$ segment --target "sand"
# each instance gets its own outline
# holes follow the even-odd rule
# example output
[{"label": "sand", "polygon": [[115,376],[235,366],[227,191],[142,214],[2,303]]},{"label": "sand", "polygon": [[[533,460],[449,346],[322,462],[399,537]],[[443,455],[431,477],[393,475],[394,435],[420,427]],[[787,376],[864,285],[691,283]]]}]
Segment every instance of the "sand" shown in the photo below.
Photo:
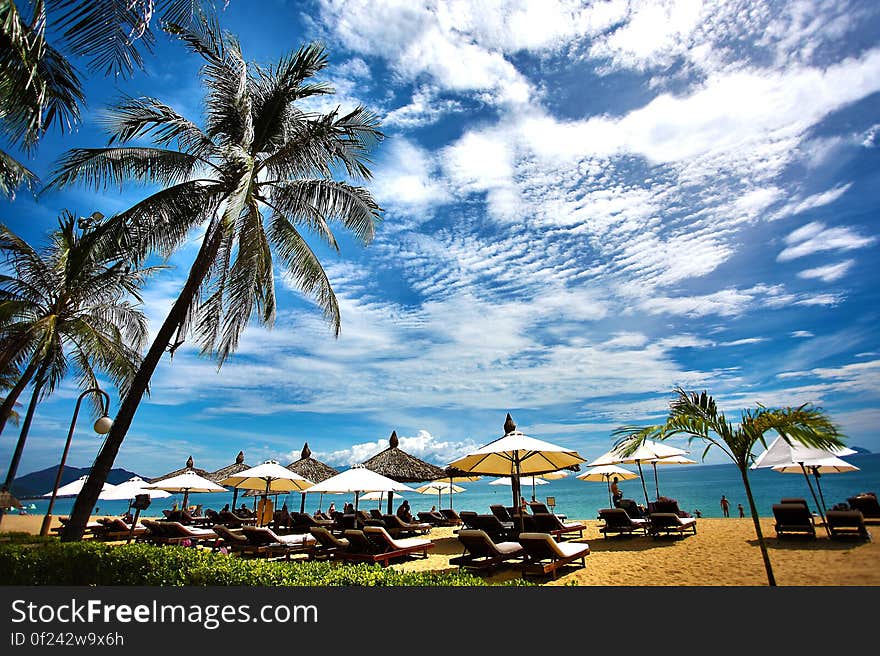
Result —
[{"label": "sand", "polygon": [[[612,537],[605,540],[598,531],[598,521],[588,520],[584,537],[573,540],[589,544],[591,553],[586,560],[586,567],[567,567],[557,579],[529,577],[541,585],[616,586],[764,586],[768,582],[751,519],[730,518],[726,519],[702,518],[698,520],[698,534],[684,537]],[[880,580],[880,525],[869,526],[875,540],[869,542],[854,540],[830,540],[821,527],[815,540],[800,537],[776,538],[772,518],[763,518],[762,524],[777,584],[781,586],[878,586]],[[428,559],[413,559],[390,566],[405,571],[450,570],[449,557],[461,554],[461,547],[451,528],[434,528],[429,536],[436,544]],[[38,534],[42,519],[39,515],[6,515],[0,531],[23,531]],[[520,572],[507,566],[487,575],[489,581],[498,581],[518,577]]]}]

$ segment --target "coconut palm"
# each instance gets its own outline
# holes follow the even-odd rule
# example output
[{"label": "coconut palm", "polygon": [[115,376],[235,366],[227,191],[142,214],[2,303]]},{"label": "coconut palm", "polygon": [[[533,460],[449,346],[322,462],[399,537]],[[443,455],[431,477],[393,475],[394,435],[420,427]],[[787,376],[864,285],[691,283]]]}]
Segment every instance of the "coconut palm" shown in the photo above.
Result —
[{"label": "coconut palm", "polygon": [[670,403],[670,411],[665,423],[653,426],[623,426],[612,432],[618,439],[616,446],[625,454],[632,453],[646,439],[662,440],[677,435],[689,435],[689,442],[699,438],[706,444],[703,457],[714,447],[722,451],[735,463],[741,474],[769,584],[775,586],[775,580],[748,477],[748,471],[754,457],[752,450],[759,441],[766,449],[764,435],[769,431],[774,431],[787,441],[795,440],[807,446],[825,449],[843,446],[842,433],[822,410],[806,404],[793,408],[770,409],[763,406],[742,411],[739,425],[732,423],[719,411],[713,398],[706,393],[687,392],[676,387],[676,399]]},{"label": "coconut palm", "polygon": [[[78,539],[128,429],[151,376],[164,352],[192,335],[200,343],[203,354],[215,355],[220,366],[236,348],[241,334],[252,317],[267,325],[273,321],[276,307],[273,274],[273,252],[290,279],[317,302],[338,336],[340,325],[339,307],[328,277],[301,231],[308,231],[339,251],[330,223],[338,221],[364,244],[371,242],[381,211],[366,189],[333,178],[345,174],[349,180],[369,180],[369,153],[382,137],[375,114],[360,106],[350,112],[308,113],[299,107],[301,100],[333,92],[329,86],[313,79],[328,64],[324,49],[316,44],[307,45],[267,67],[246,63],[234,36],[221,32],[215,22],[203,17],[196,31],[172,25],[167,28],[205,61],[201,75],[206,92],[204,129],[155,98],[127,98],[107,113],[106,125],[112,137],[109,147],[73,150],[63,158],[52,185],[60,187],[83,182],[99,189],[132,181],[159,185],[161,189],[116,217],[120,238],[138,255],[156,251],[168,256],[197,226],[203,228],[200,247],[182,289],[146,355],[71,514],[65,539]],[[126,145],[130,140],[152,139],[154,146]]]},{"label": "coconut palm", "polygon": [[[147,328],[145,317],[129,299],[139,302],[138,288],[153,269],[140,269],[110,254],[106,230],[101,226],[80,229],[74,216],[66,211],[59,219],[59,227],[51,234],[48,246],[38,251],[5,226],[0,225],[0,251],[5,257],[11,275],[0,275],[0,349],[4,362],[0,369],[17,368],[20,373],[2,405],[0,431],[4,428],[16,401],[28,384],[32,384],[31,396],[6,481],[11,486],[38,401],[50,394],[72,369],[83,389],[99,387],[98,372],[104,372],[121,391],[126,390],[140,361],[140,352],[146,342]],[[100,399],[93,398],[97,409]]]}]

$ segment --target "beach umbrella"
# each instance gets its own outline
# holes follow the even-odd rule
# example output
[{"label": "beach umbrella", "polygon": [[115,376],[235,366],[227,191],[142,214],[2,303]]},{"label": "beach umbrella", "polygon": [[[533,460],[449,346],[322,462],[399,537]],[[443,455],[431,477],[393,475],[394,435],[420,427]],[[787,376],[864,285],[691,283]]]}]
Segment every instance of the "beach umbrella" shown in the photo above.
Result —
[{"label": "beach umbrella", "polygon": [[[56,497],[64,497],[77,496],[88,478],[88,475],[84,475],[78,479],[57,489]],[[102,494],[115,488],[115,486],[105,482],[100,493]],[[44,497],[51,497],[54,493],[50,491],[42,495]]]},{"label": "beach umbrella", "polygon": [[164,478],[156,482],[152,482],[143,487],[150,489],[155,489],[175,493],[183,493],[183,497],[182,508],[186,509],[189,493],[211,493],[226,492],[225,488],[198,474],[192,469],[168,478]]},{"label": "beach umbrella", "polygon": [[[239,451],[233,463],[210,473],[205,477],[217,483],[230,476],[250,468],[250,465],[244,462],[245,459],[243,451]],[[234,488],[233,493],[232,508],[235,508],[238,494],[238,488]]]},{"label": "beach umbrella", "polygon": [[[533,476],[522,476],[519,481],[520,485],[531,485],[533,490],[532,495],[532,501],[536,501],[536,490],[535,492],[536,485],[544,485],[549,484],[549,481],[539,477]],[[489,485],[512,485],[514,480],[510,477],[501,477],[489,483]]]},{"label": "beach umbrella", "polygon": [[583,463],[587,460],[573,450],[527,436],[516,429],[516,425],[508,412],[504,426],[504,435],[469,454],[449,464],[449,466],[467,473],[497,476],[509,476],[513,479],[512,484],[513,506],[518,507],[521,494],[520,477],[524,475],[539,475]]},{"label": "beach umbrella", "polygon": [[688,458],[684,455],[673,455],[654,460],[651,463],[654,471],[655,483],[655,489],[658,499],[660,498],[658,478],[657,475],[657,465],[685,465],[698,464],[697,461]]},{"label": "beach umbrella", "polygon": [[361,500],[370,501],[378,501],[377,509],[381,510],[382,506],[382,502],[388,498],[389,493],[382,491],[376,492],[370,492],[363,494],[360,498]]},{"label": "beach umbrella", "polygon": [[[444,468],[444,476],[440,479],[436,480],[453,485],[462,482],[473,482],[482,479],[481,475],[469,474],[456,468],[448,466]],[[450,505],[449,508],[453,509],[453,496],[451,492],[448,496]]]},{"label": "beach umbrella", "polygon": [[306,493],[354,493],[355,509],[357,509],[360,495],[369,492],[416,492],[413,488],[370,470],[361,465],[356,465],[351,468],[308,488]]},{"label": "beach umbrella", "polygon": [[259,491],[265,497],[275,493],[277,503],[277,494],[295,491],[303,491],[312,486],[313,482],[293,472],[289,469],[280,465],[277,461],[269,460],[261,464],[229,476],[218,482],[223,485],[229,485],[239,489]]},{"label": "beach umbrella", "polygon": [[212,473],[200,468],[195,468],[193,458],[190,454],[186,462],[185,467],[169,472],[159,477],[150,479],[150,483],[155,483],[178,476],[183,473],[191,471],[200,476],[209,480],[212,480]]},{"label": "beach umbrella", "polygon": [[23,507],[20,501],[4,487],[0,493],[0,510],[15,508],[20,510]]},{"label": "beach umbrella", "polygon": [[615,477],[621,480],[631,480],[639,477],[638,474],[627,469],[614,465],[603,465],[591,468],[576,477],[580,480],[595,482],[606,482],[608,490],[609,500],[609,507],[613,507],[613,503],[611,493],[611,479]]},{"label": "beach umbrella", "polygon": [[416,491],[422,494],[433,494],[436,492],[438,496],[438,508],[442,506],[441,499],[441,495],[444,493],[448,494],[451,499],[452,494],[464,492],[466,490],[456,484],[438,480],[427,483],[417,488]]},{"label": "beach umbrella", "polygon": [[824,504],[820,504],[809,477],[809,471],[806,463],[822,461],[830,457],[839,457],[858,453],[846,447],[842,447],[831,449],[824,449],[806,446],[793,438],[789,441],[779,436],[753,461],[751,469],[782,467],[798,467],[803,475],[816,505],[828,530],[824,512]]},{"label": "beach umbrella", "polygon": [[[312,453],[306,441],[302,449],[300,459],[290,463],[286,467],[293,472],[315,483],[321,482],[339,473],[339,471],[322,462],[311,457]],[[300,512],[305,512],[305,491],[301,492],[301,505]],[[323,494],[319,498],[319,511],[322,505]]]},{"label": "beach umbrella", "polygon": [[102,490],[98,498],[100,500],[125,500],[129,501],[129,511],[136,496],[144,494],[149,495],[150,499],[166,498],[171,496],[171,493],[163,490],[144,488],[149,482],[137,476],[135,476],[107,490]]},{"label": "beach umbrella", "polygon": [[[687,454],[685,450],[675,448],[649,440],[644,440],[632,454],[625,456],[621,454],[620,447],[610,450],[592,462],[592,466],[598,466],[614,464],[637,464],[642,484],[646,507],[649,503],[647,489],[642,468],[642,463],[651,463],[668,457]],[[657,493],[659,498],[659,486],[657,482],[656,465],[654,470]]]},{"label": "beach umbrella", "polygon": [[[443,477],[445,473],[442,468],[422,460],[406,452],[399,448],[399,441],[396,431],[392,431],[389,440],[389,446],[377,454],[366,460],[361,464],[368,469],[400,483],[412,483],[435,480]],[[393,490],[388,499],[388,513],[392,513]]]},{"label": "beach umbrella", "polygon": [[814,477],[819,496],[824,513],[828,513],[821,488],[820,477],[825,474],[832,474],[859,471],[859,468],[847,462],[836,456],[829,456],[829,457],[813,460],[808,460],[795,464],[781,465],[772,467],[773,471],[784,473],[794,473],[801,474],[805,470],[809,471]]}]

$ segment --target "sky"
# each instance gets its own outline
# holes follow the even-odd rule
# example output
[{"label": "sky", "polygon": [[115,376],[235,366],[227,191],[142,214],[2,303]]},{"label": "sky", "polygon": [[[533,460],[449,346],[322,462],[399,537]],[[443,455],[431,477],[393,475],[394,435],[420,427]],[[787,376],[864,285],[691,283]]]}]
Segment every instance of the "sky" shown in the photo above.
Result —
[{"label": "sky", "polygon": [[[343,469],[385,448],[393,430],[405,451],[441,466],[500,436],[508,411],[523,433],[577,450],[588,462],[611,448],[615,426],[662,422],[676,386],[711,393],[729,416],[754,406],[819,405],[842,427],[849,444],[880,452],[880,346],[878,342],[878,257],[880,253],[880,5],[870,0],[763,2],[658,1],[301,2],[231,0],[219,14],[221,25],[239,37],[246,58],[266,66],[311,40],[325,44],[331,63],[322,76],[337,92],[309,106],[314,111],[365,105],[380,115],[385,139],[373,153],[371,189],[384,212],[375,240],[366,247],[344,237],[339,254],[320,251],[341,307],[342,329],[337,339],[317,308],[278,275],[279,315],[271,330],[253,324],[221,370],[188,342],[160,364],[115,463],[149,477],[179,468],[191,454],[197,467],[212,470],[228,465],[242,449],[247,463],[296,460],[306,441],[316,458]],[[161,34],[144,72],[116,80],[88,74],[83,122],[70,134],[48,133],[29,164],[45,181],[65,149],[105,144],[98,120],[120,94],[155,96],[197,122],[203,109],[197,58]],[[102,193],[77,187],[0,203],[0,220],[33,243],[40,243],[65,208],[81,216],[122,211],[150,190],[134,186]],[[19,474],[50,466],[59,461],[78,391],[72,379],[39,406]],[[144,309],[154,330],[164,318],[197,251],[196,233],[144,290]],[[68,464],[88,467],[101,444],[81,415]],[[10,458],[14,431],[7,429],[0,445],[0,459]],[[709,451],[705,463],[728,462],[722,453]]]}]

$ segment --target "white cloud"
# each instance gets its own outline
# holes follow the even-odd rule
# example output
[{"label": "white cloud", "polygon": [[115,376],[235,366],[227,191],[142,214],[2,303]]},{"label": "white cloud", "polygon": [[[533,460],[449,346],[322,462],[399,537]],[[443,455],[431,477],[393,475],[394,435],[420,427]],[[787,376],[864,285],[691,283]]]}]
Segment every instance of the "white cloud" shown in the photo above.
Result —
[{"label": "white cloud", "polygon": [[842,278],[854,263],[854,260],[848,260],[834,264],[826,265],[810,269],[804,270],[798,273],[798,277],[809,279],[819,279],[825,282],[833,282]]},{"label": "white cloud", "polygon": [[849,228],[845,227],[826,228],[822,222],[811,222],[791,232],[784,240],[788,246],[777,255],[777,260],[781,262],[788,261],[816,253],[831,250],[850,250],[867,247],[875,242],[875,238],[861,236]]},{"label": "white cloud", "polygon": [[759,343],[767,341],[768,338],[760,337],[758,338],[744,338],[736,340],[725,342],[719,343],[719,346],[734,346],[747,345]]},{"label": "white cloud", "polygon": [[782,218],[793,215],[796,215],[805,211],[833,203],[849,190],[852,185],[851,184],[842,185],[826,191],[811,195],[797,202],[793,202],[788,204],[779,211],[773,218]]},{"label": "white cloud", "polygon": [[[480,445],[470,440],[460,441],[441,440],[432,435],[428,430],[420,429],[415,436],[398,436],[400,449],[405,452],[422,460],[441,467],[469,452],[477,449]],[[387,437],[372,442],[368,442],[355,444],[348,448],[327,453],[319,453],[314,456],[330,464],[334,464],[350,466],[363,462],[390,446]]]},{"label": "white cloud", "polygon": [[790,336],[796,338],[807,338],[814,337],[814,335],[811,331],[800,330],[796,331],[790,332]]}]

